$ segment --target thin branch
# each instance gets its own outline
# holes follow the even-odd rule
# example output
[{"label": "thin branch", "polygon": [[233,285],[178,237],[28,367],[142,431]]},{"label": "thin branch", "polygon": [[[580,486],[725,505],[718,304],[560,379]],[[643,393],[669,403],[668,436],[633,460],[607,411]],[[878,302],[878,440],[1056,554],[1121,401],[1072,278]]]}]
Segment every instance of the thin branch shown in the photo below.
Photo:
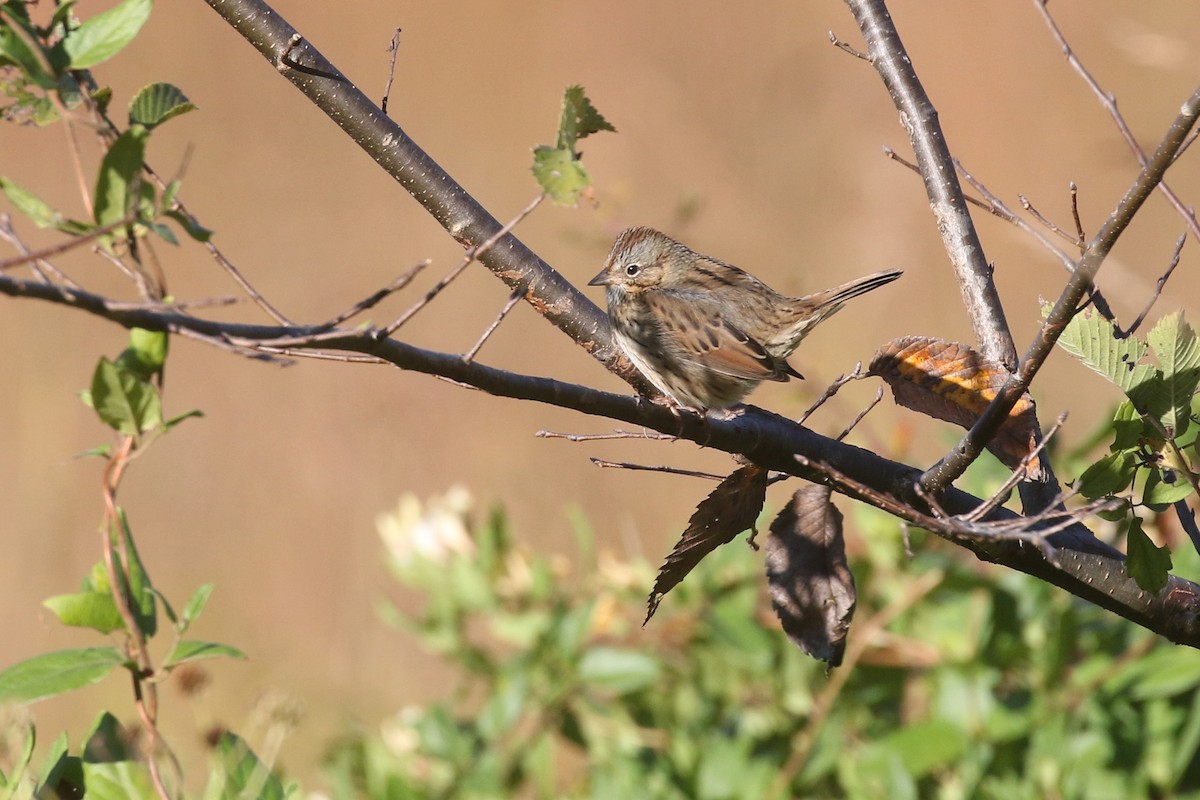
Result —
[{"label": "thin branch", "polygon": [[1139,328],[1157,300],[1160,296],[1165,284],[1181,260],[1181,253],[1187,237],[1186,231],[1178,237],[1171,259],[1164,273],[1158,278],[1154,291],[1143,309],[1127,330],[1122,331],[1119,327],[1115,332],[1116,338],[1125,338],[1133,333]]},{"label": "thin branch", "polygon": [[628,439],[642,439],[656,441],[678,441],[678,436],[658,433],[645,430],[638,432],[619,430],[610,433],[600,434],[571,434],[555,432],[542,429],[535,434],[536,438],[555,439],[562,439],[573,442],[585,442],[601,440]]},{"label": "thin branch", "polygon": [[841,39],[831,30],[827,32],[831,43],[839,49],[854,57],[865,61],[870,62],[871,58],[868,54],[856,49],[848,43]]},{"label": "thin branch", "polygon": [[876,395],[872,401],[857,414],[857,415],[835,439],[838,441],[843,441],[870,411],[883,399],[885,389],[881,386],[878,387]]},{"label": "thin branch", "polygon": [[[118,221],[92,230],[86,233],[75,236],[62,243],[44,248],[40,250],[23,252],[21,257],[0,261],[0,272],[4,271],[33,262],[43,261],[48,258],[69,252],[117,230],[127,226],[135,220],[135,215],[130,215]],[[12,230],[11,224],[6,221],[3,227],[6,233]]]},{"label": "thin branch", "polygon": [[602,468],[610,468],[625,469],[637,471],[648,471],[672,474],[718,481],[724,480],[725,476],[703,472],[670,467],[661,465],[642,465],[625,462],[616,462],[595,458],[590,458],[591,463]]},{"label": "thin branch", "polygon": [[433,262],[429,258],[418,263],[392,281],[386,286],[378,290],[332,318],[318,326],[318,331],[326,331],[334,328],[346,321],[372,308],[390,295],[403,289],[425,268]]},{"label": "thin branch", "polygon": [[463,356],[464,360],[471,361],[479,351],[487,340],[498,328],[502,321],[522,298],[522,292],[519,290],[514,290],[497,316],[477,341]]},{"label": "thin branch", "polygon": [[[1034,4],[1071,67],[1079,75],[1110,115],[1122,137],[1143,170],[1148,166],[1147,157],[1118,108],[1115,95],[1104,90],[1075,54],[1048,8],[1047,0],[1033,0]],[[1160,182],[1157,187],[1181,216],[1194,236],[1200,239],[1200,226],[1193,210],[1186,206],[1166,182]],[[1189,131],[1176,149],[1175,158],[1179,156],[1194,138]]]},{"label": "thin branch", "polygon": [[1024,209],[1030,213],[1038,223],[1073,246],[1081,250],[1086,246],[1086,240],[1077,235],[1072,235],[1044,216],[1036,209],[1025,195],[1018,195],[1018,200]]},{"label": "thin branch", "polygon": [[850,372],[839,376],[828,386],[820,398],[808,408],[798,420],[798,424],[803,425],[811,417],[814,412],[835,395],[846,384],[862,377],[862,364],[860,360]]},{"label": "thin branch", "polygon": [[395,74],[396,64],[400,42],[400,36],[402,29],[398,26],[394,32],[388,48],[391,55],[387,79],[381,103],[381,111],[386,115],[388,112],[388,105]]}]

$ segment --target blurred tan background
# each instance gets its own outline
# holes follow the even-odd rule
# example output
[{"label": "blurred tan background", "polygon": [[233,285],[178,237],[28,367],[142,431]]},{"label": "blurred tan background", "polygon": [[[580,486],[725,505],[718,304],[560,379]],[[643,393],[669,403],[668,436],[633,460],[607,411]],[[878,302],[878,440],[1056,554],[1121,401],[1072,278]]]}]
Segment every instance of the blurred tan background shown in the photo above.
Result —
[{"label": "blurred tan background", "polygon": [[[800,294],[891,266],[906,270],[903,280],[854,303],[813,335],[793,360],[809,381],[762,387],[753,402],[794,417],[836,376],[893,336],[922,333],[970,341],[970,332],[918,178],[881,155],[885,144],[908,156],[906,138],[874,69],[830,46],[827,30],[857,45],[855,22],[840,2],[758,2],[750,13],[723,2],[402,3],[277,1],[275,8],[371,96],[383,94],[393,28],[404,28],[390,107],[394,119],[500,219],[508,219],[534,198],[529,149],[553,141],[562,88],[579,82],[618,130],[583,143],[599,207],[539,209],[517,235],[580,285],[598,270],[613,235],[630,223],[662,227],[700,250],[748,268],[782,291]],[[482,507],[502,502],[529,546],[571,554],[569,512],[578,506],[611,552],[659,560],[710,485],[684,478],[597,470],[589,455],[721,471],[729,459],[685,444],[573,443],[535,439],[538,429],[598,433],[614,426],[554,408],[498,399],[393,369],[306,362],[281,370],[176,339],[167,377],[168,410],[204,410],[134,464],[121,493],[156,585],[179,604],[203,581],[217,589],[195,635],[241,646],[251,661],[212,664],[214,683],[202,708],[165,702],[167,736],[196,738],[193,710],[239,728],[264,690],[280,691],[306,706],[305,722],[282,756],[288,769],[311,776],[320,747],[347,724],[365,724],[450,686],[450,677],[376,617],[378,599],[403,598],[386,576],[373,520],[408,492],[424,497],[463,483]],[[201,108],[156,132],[148,158],[161,173],[173,174],[193,147],[181,195],[257,288],[297,321],[323,321],[426,257],[435,260],[419,284],[374,315],[388,320],[459,260],[460,249],[419,206],[199,0],[160,3],[140,39],[95,74],[114,89],[117,110],[150,81],[175,82]],[[1093,233],[1137,171],[1105,112],[1065,63],[1032,5],[915,1],[892,3],[893,14],[958,158],[1013,208],[1023,193],[1044,213],[1069,228],[1068,181],[1078,181],[1084,225]],[[72,459],[106,437],[78,397],[99,355],[119,353],[126,333],[85,315],[27,301],[0,300],[6,379],[0,382],[0,520],[7,556],[0,561],[0,666],[55,648],[97,643],[85,632],[65,630],[39,605],[44,596],[73,590],[97,554],[99,462]],[[1076,50],[1120,104],[1144,146],[1151,150],[1200,76],[1200,6],[1090,1],[1052,4]],[[1021,351],[1035,334],[1039,295],[1055,297],[1066,274],[1028,236],[984,214],[976,215]],[[486,363],[620,391],[628,389],[526,307],[520,305],[479,356]],[[1184,225],[1157,195],[1101,273],[1101,285],[1126,323],[1145,303]],[[404,331],[416,344],[454,352],[469,348],[508,297],[500,281],[475,267]],[[0,126],[0,172],[78,216],[81,212],[61,127],[43,132]],[[1037,391],[1043,423],[1070,408],[1069,440],[1082,438],[1117,395],[1059,353]],[[894,412],[888,399],[856,434],[856,442],[926,466],[950,442],[951,429]],[[33,709],[47,735],[65,725],[76,740],[102,705],[132,718],[126,682],[114,680]],[[157,247],[175,296],[194,299],[237,292],[199,247]],[[1196,250],[1190,245],[1157,310],[1197,309]],[[78,254],[60,262],[82,284],[128,295],[106,262]],[[837,433],[875,390],[852,385],[812,423]],[[1168,177],[1187,202],[1200,198],[1199,155],[1189,153]],[[32,245],[53,241],[17,219],[18,230]],[[85,17],[112,4],[84,0],[76,8]],[[262,317],[245,304],[231,314],[252,321]]]}]

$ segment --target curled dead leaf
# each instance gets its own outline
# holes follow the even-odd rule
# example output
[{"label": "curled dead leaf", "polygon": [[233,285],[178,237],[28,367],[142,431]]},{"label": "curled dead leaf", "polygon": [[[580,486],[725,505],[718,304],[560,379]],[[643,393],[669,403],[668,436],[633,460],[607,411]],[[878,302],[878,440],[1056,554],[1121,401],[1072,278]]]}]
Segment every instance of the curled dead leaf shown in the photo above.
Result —
[{"label": "curled dead leaf", "polygon": [[856,587],[846,559],[841,514],[831,501],[831,488],[814,484],[796,490],[792,499],[771,524],[769,537],[765,545],[768,592],[783,628],[791,640],[807,654],[834,667],[841,665],[845,649],[845,640],[856,605]]},{"label": "curled dead leaf", "polygon": [[[1003,386],[1009,375],[1002,365],[987,359],[967,345],[936,338],[911,336],[893,340],[878,350],[870,363],[869,374],[878,376],[888,383],[898,404],[922,414],[970,428]],[[1018,469],[1022,460],[1036,447],[1037,435],[1035,407],[1031,396],[1027,392],[1018,401],[995,437],[986,447],[1010,469]],[[1046,474],[1039,456],[1029,464],[1029,477],[1034,480],[1046,480]]]}]

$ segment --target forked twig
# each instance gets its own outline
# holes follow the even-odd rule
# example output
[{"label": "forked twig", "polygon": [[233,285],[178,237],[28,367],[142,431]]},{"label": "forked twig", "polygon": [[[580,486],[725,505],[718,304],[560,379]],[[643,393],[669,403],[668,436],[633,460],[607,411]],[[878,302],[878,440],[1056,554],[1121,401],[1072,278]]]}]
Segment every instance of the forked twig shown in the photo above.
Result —
[{"label": "forked twig", "polygon": [[798,424],[803,425],[817,409],[834,396],[846,383],[862,378],[862,364],[860,360],[850,372],[839,376],[831,383],[813,405],[809,407],[799,419]]},{"label": "forked twig", "polygon": [[386,327],[379,331],[379,338],[387,338],[427,305],[471,264],[511,232],[513,228],[535,210],[546,197],[546,193],[541,193],[525,208],[491,237],[477,247],[469,249],[460,263],[428,291],[425,296]]}]

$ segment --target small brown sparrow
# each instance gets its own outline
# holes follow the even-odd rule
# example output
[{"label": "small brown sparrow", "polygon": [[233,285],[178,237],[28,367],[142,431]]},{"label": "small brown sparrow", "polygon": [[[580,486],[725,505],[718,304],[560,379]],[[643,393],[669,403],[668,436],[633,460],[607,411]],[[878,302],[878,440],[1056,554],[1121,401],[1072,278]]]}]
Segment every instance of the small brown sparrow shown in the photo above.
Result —
[{"label": "small brown sparrow", "polygon": [[786,360],[812,328],[837,311],[846,300],[891,282],[903,274],[899,271],[879,272],[815,294],[792,298],[778,293],[738,267],[695,252],[658,231],[644,227],[627,228],[616,239],[603,270],[588,283],[607,286],[608,311],[617,342],[628,357],[653,385],[678,404],[699,410],[727,408],[739,402],[764,380],[781,381],[802,377]]}]

